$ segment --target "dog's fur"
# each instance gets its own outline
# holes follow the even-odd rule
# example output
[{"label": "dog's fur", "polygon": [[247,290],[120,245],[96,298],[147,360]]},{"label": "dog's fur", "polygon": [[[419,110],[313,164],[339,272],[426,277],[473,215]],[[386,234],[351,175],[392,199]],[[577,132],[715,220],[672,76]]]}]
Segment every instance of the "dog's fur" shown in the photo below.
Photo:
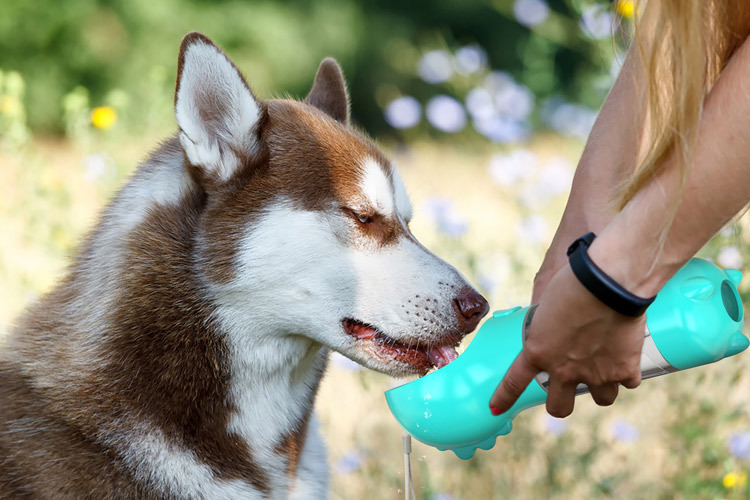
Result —
[{"label": "dog's fur", "polygon": [[313,412],[314,398],[331,348],[373,369],[396,375],[425,372],[431,365],[428,354],[438,346],[453,345],[485,315],[488,306],[456,270],[421,247],[407,228],[412,210],[403,185],[391,162],[365,137],[349,126],[348,96],[339,66],[331,59],[323,61],[306,102],[257,99],[231,61],[205,36],[190,32],[180,47],[175,105],[179,133],[151,154],[104,212],[63,281],[27,311],[6,340],[0,358],[0,496],[59,499],[104,498],[327,498],[328,479],[324,447]]}]

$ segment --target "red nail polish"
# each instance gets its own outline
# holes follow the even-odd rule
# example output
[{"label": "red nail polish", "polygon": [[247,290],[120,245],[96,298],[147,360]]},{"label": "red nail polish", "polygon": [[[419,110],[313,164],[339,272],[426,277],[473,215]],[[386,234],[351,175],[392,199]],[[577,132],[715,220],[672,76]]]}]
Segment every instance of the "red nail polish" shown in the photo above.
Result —
[{"label": "red nail polish", "polygon": [[490,409],[493,416],[497,416],[501,414],[502,413],[500,409],[495,407],[492,407],[491,405]]}]

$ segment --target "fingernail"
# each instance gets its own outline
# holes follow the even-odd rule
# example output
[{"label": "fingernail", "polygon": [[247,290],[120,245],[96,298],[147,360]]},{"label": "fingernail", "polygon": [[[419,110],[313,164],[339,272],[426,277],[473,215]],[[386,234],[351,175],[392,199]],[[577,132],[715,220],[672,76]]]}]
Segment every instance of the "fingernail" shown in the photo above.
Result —
[{"label": "fingernail", "polygon": [[497,416],[501,414],[502,413],[500,409],[493,406],[491,406],[490,409],[493,416]]}]

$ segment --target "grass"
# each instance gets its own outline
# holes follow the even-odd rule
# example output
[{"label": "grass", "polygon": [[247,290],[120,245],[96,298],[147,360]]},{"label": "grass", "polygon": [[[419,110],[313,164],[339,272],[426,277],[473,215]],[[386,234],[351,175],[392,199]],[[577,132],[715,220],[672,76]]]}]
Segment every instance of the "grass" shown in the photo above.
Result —
[{"label": "grass", "polygon": [[[470,462],[415,442],[413,463],[418,498],[511,499],[625,498],[646,499],[750,499],[750,486],[725,487],[726,474],[748,472],[750,463],[732,455],[725,444],[733,433],[750,431],[750,354],[685,373],[648,381],[637,391],[624,391],[614,406],[600,409],[587,397],[579,397],[574,415],[562,422],[549,418],[541,408],[529,410],[516,419],[514,431],[488,452],[479,451]],[[459,268],[483,290],[495,310],[529,302],[531,281],[565,205],[566,190],[541,198],[543,167],[507,188],[492,181],[487,171],[492,155],[503,152],[486,147],[453,146],[424,142],[393,154],[415,205],[413,231],[427,247]],[[0,294],[0,336],[29,301],[50,288],[61,275],[81,236],[95,222],[97,213],[156,140],[146,137],[96,135],[84,144],[66,140],[37,138],[22,151],[0,153]],[[401,430],[389,413],[382,393],[395,383],[388,377],[335,361],[324,379],[317,404],[332,467],[332,499],[402,499]],[[552,136],[540,136],[528,146],[544,165],[555,158],[567,160],[571,170],[582,144]],[[714,256],[729,243],[747,249],[747,220],[715,240],[703,251]],[[430,208],[439,200],[450,200],[453,222],[466,223],[465,230],[440,230]]]}]

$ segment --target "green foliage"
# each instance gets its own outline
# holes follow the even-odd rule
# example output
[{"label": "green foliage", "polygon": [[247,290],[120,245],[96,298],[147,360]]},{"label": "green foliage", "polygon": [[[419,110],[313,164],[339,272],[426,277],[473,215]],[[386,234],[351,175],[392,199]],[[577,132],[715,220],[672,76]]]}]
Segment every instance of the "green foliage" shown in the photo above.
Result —
[{"label": "green foliage", "polygon": [[555,94],[596,109],[608,87],[592,85],[597,79],[606,78],[614,52],[610,40],[592,40],[583,34],[578,22],[582,10],[596,2],[551,1],[549,19],[530,29],[518,23],[513,14],[513,0],[473,1],[454,0],[403,2],[399,0],[360,2],[353,0],[218,1],[188,0],[68,0],[64,2],[16,0],[4,4],[0,24],[0,67],[21,73],[28,85],[25,101],[32,129],[40,131],[69,131],[69,96],[80,87],[87,89],[92,107],[102,105],[113,88],[130,97],[131,115],[155,117],[161,125],[171,124],[171,109],[152,109],[166,102],[149,96],[171,94],[174,83],[177,50],[181,37],[190,30],[201,30],[221,45],[247,74],[250,84],[264,96],[283,91],[298,97],[306,93],[319,60],[331,54],[342,63],[349,80],[355,117],[373,134],[394,133],[383,120],[383,108],[388,100],[401,94],[412,95],[422,102],[439,92],[464,97],[468,81],[459,77],[434,86],[420,80],[415,70],[422,54],[435,48],[452,50],[465,45],[477,45],[487,51],[489,67],[507,72],[542,99]]}]

